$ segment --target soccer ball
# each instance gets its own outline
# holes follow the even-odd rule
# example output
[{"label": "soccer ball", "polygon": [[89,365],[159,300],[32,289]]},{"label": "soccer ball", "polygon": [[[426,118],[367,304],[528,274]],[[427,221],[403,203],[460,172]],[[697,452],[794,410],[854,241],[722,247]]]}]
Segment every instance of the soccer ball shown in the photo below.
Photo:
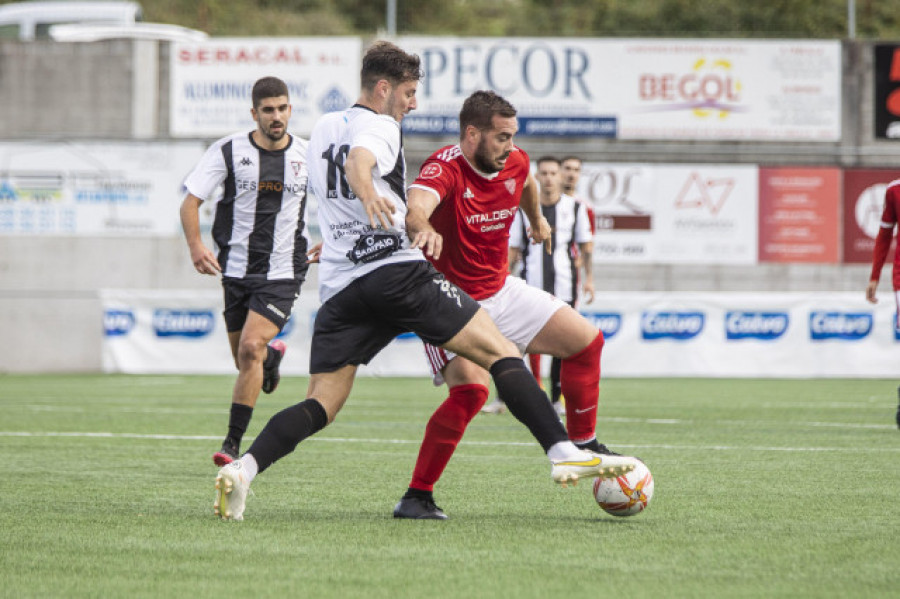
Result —
[{"label": "soccer ball", "polygon": [[654,490],[654,481],[651,473],[645,464],[637,460],[635,470],[616,478],[604,479],[596,479],[593,486],[594,497],[601,508],[611,515],[624,517],[639,514],[648,506],[652,498]]}]

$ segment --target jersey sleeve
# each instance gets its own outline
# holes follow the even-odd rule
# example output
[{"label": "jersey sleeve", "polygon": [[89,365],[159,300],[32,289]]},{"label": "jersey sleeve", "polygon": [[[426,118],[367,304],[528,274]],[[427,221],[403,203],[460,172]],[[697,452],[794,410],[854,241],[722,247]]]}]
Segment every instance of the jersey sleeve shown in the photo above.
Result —
[{"label": "jersey sleeve", "polygon": [[436,194],[439,202],[451,195],[455,187],[455,180],[454,171],[450,164],[442,160],[435,158],[429,158],[422,166],[417,177],[411,186],[428,190]]},{"label": "jersey sleeve", "polygon": [[354,136],[351,143],[351,148],[358,147],[364,148],[373,154],[376,158],[379,172],[383,174],[391,172],[395,165],[399,154],[401,141],[399,124],[389,118],[374,120],[374,125],[365,128]]},{"label": "jersey sleeve", "polygon": [[517,210],[517,211],[510,227],[509,248],[526,249],[528,242],[528,238],[526,237],[523,214],[521,210]]},{"label": "jersey sleeve", "polygon": [[876,236],[873,253],[872,268],[870,275],[870,280],[879,281],[880,277],[890,246],[893,235],[893,230],[897,223],[897,206],[900,201],[900,184],[888,186],[885,196],[885,202],[879,230]]},{"label": "jersey sleeve", "polygon": [[590,223],[590,216],[584,203],[577,201],[575,202],[576,218],[576,226],[574,234],[574,239],[575,243],[579,244],[591,242],[593,239]]},{"label": "jersey sleeve", "polygon": [[225,180],[228,169],[222,151],[222,147],[227,138],[218,141],[208,148],[198,163],[185,180],[184,185],[189,193],[204,201],[210,201],[214,192]]}]

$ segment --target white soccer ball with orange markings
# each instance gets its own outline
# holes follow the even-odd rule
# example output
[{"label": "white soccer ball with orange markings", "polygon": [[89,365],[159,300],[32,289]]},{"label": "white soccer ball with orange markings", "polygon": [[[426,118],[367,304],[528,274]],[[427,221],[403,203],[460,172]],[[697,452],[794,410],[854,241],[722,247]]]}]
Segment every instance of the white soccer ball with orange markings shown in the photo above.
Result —
[{"label": "white soccer ball with orange markings", "polygon": [[624,517],[639,514],[648,506],[652,498],[654,490],[654,482],[651,472],[644,463],[638,460],[634,470],[617,478],[603,479],[596,479],[593,486],[594,497],[601,508],[611,515]]}]

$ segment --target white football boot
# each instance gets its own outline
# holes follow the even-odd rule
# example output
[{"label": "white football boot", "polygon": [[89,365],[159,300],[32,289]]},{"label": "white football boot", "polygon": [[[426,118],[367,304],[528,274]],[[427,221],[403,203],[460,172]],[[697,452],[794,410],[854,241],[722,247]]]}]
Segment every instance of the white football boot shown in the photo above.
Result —
[{"label": "white football boot", "polygon": [[220,469],[215,481],[216,497],[214,505],[214,513],[223,520],[232,520],[239,521],[243,520],[246,498],[250,488],[249,480],[244,472],[242,463],[238,459],[226,465]]},{"label": "white football boot", "polygon": [[637,458],[615,455],[603,455],[588,451],[583,451],[583,459],[557,461],[552,463],[551,476],[555,482],[565,487],[570,483],[575,486],[580,478],[598,478],[605,479],[618,477],[634,470]]}]

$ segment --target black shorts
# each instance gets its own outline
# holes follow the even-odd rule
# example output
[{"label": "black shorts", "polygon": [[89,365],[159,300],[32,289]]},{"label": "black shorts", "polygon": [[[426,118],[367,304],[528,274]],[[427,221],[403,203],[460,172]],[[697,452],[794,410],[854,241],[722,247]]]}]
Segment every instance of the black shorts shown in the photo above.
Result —
[{"label": "black shorts", "polygon": [[240,331],[244,327],[249,309],[258,313],[275,324],[281,330],[285,325],[291,313],[295,300],[299,297],[301,281],[293,279],[272,280],[227,278],[223,277],[222,282],[224,294],[224,308],[223,315],[228,333]]},{"label": "black shorts", "polygon": [[425,341],[440,347],[461,331],[480,308],[479,304],[468,295],[451,283],[428,262],[417,260],[386,265],[354,281],[322,305],[317,314],[311,346],[310,373],[332,372],[344,366],[366,364],[396,337],[402,333],[413,332]]}]

